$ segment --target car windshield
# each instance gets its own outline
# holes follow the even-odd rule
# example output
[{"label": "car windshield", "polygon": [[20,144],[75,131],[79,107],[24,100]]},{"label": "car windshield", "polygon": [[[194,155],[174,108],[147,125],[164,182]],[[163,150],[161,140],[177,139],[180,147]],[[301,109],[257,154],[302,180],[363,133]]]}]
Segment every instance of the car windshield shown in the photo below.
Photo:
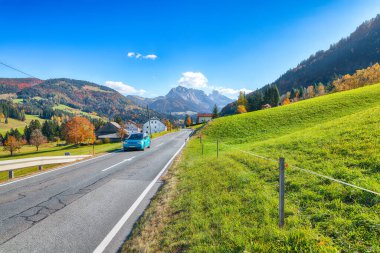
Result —
[{"label": "car windshield", "polygon": [[133,134],[127,139],[132,140],[139,140],[143,139],[143,134]]}]

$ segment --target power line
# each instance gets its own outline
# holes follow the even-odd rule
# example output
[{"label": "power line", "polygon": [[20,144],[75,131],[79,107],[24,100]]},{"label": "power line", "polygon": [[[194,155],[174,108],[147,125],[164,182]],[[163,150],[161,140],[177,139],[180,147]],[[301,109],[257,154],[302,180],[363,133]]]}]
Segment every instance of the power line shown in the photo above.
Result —
[{"label": "power line", "polygon": [[0,61],[0,64],[11,69],[21,73],[29,77],[41,80],[41,79],[27,73],[17,68],[13,67],[8,64],[4,63],[5,62]]}]

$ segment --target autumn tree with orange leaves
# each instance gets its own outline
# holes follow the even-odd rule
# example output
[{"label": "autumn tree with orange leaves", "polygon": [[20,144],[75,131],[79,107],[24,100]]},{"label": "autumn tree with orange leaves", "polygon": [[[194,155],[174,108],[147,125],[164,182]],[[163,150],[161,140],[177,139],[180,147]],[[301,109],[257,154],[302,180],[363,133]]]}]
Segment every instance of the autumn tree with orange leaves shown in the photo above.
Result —
[{"label": "autumn tree with orange leaves", "polygon": [[237,102],[237,111],[235,111],[239,114],[248,112],[247,111],[246,109],[247,105],[247,100],[244,92],[242,91],[240,91],[239,96]]},{"label": "autumn tree with orange leaves", "polygon": [[352,75],[347,74],[333,82],[336,91],[343,91],[357,88],[362,87],[368,85],[375,84],[380,82],[380,65],[377,63],[365,69],[358,70]]},{"label": "autumn tree with orange leaves", "polygon": [[6,151],[10,152],[10,155],[13,156],[14,152],[15,152],[21,149],[22,145],[26,143],[22,140],[18,140],[13,136],[9,136],[7,140],[5,141],[3,149]]},{"label": "autumn tree with orange leaves", "polygon": [[81,143],[85,143],[89,144],[94,142],[95,140],[94,125],[86,118],[78,116],[75,116],[67,122],[65,124],[63,127],[63,131],[64,139],[65,139],[67,143],[73,143],[77,145]]}]

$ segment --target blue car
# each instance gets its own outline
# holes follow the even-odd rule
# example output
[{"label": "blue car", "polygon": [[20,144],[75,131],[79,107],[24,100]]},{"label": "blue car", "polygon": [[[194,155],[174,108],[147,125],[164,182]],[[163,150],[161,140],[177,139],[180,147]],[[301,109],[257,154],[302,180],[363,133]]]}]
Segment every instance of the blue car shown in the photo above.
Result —
[{"label": "blue car", "polygon": [[151,141],[149,135],[142,133],[133,133],[135,134],[131,134],[128,138],[123,141],[123,151],[132,150],[130,149],[141,150],[145,150],[145,148],[150,148],[151,144]]}]

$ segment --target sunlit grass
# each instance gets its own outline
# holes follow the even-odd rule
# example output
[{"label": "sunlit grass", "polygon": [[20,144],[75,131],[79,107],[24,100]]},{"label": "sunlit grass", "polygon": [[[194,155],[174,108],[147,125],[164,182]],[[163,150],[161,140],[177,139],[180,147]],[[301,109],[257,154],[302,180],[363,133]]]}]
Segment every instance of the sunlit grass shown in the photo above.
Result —
[{"label": "sunlit grass", "polygon": [[[176,175],[173,180],[177,181],[175,189],[171,190],[174,195],[163,213],[167,213],[165,222],[152,225],[148,221],[155,215],[154,202],[148,214],[138,226],[125,248],[134,252],[149,251],[175,252],[179,251],[200,252],[380,252],[380,197],[363,191],[339,184],[298,170],[295,165],[376,191],[380,193],[380,84],[354,90],[325,96],[277,108],[217,119],[210,123],[202,132],[204,150],[203,155],[199,138],[193,138],[188,144],[180,163],[173,169]],[[277,159],[284,156],[289,166],[286,170],[285,229],[278,229],[278,168]],[[144,247],[144,239],[140,235],[150,231],[152,240],[156,242],[149,248]],[[276,162],[268,161],[245,153],[242,150],[268,157]],[[216,139],[219,139],[219,158],[216,157]]]},{"label": "sunlit grass", "polygon": [[6,132],[13,128],[13,129],[17,129],[20,131],[21,135],[24,131],[25,126],[29,124],[31,120],[39,120],[41,123],[42,125],[43,121],[43,120],[38,117],[40,116],[36,115],[25,115],[26,119],[25,121],[15,120],[17,119],[8,118],[8,124],[5,124],[4,122],[4,118],[0,123],[0,134],[4,135]]}]

